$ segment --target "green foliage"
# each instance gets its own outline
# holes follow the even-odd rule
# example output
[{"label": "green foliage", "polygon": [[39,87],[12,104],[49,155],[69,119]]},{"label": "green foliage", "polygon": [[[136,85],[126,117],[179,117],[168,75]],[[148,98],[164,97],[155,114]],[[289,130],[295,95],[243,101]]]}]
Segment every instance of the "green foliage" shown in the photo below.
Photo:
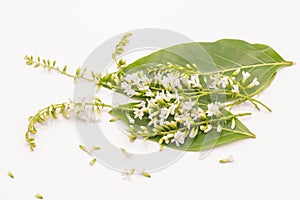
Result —
[{"label": "green foliage", "polygon": [[[130,141],[140,138],[151,140],[168,147],[186,151],[198,151],[211,148],[245,138],[255,138],[255,135],[237,118],[251,114],[247,113],[234,114],[229,111],[232,107],[249,100],[259,111],[260,105],[270,111],[272,110],[264,104],[253,97],[266,88],[272,81],[280,68],[293,65],[293,63],[285,60],[275,51],[271,47],[260,44],[253,44],[240,40],[225,39],[210,43],[203,42],[182,44],[166,48],[139,59],[128,65],[123,59],[117,60],[118,56],[122,54],[131,34],[129,33],[122,37],[120,42],[116,45],[112,57],[118,67],[118,71],[104,75],[99,73],[91,72],[92,78],[85,78],[86,68],[77,68],[75,75],[67,73],[67,65],[61,68],[56,66],[56,61],[37,58],[36,60],[31,56],[25,56],[26,64],[36,68],[41,67],[50,70],[54,70],[75,80],[79,78],[96,83],[97,88],[104,87],[129,96],[134,100],[139,100],[147,105],[139,106],[140,102],[130,102],[111,109],[109,113],[114,117],[111,121],[122,120],[128,127]],[[36,124],[45,122],[49,118],[58,118],[58,113],[68,118],[67,103],[52,105],[41,110],[35,115],[29,118],[29,122],[26,139],[32,150],[36,146],[33,135],[37,133]],[[180,119],[176,114],[185,114],[180,101],[193,103],[202,112],[201,116],[187,125],[183,125],[184,120]],[[170,108],[175,105],[174,113],[166,116],[167,123],[152,124],[153,117],[150,112],[156,112],[161,114],[161,110]],[[96,97],[94,102],[88,104],[99,114],[103,107],[111,107]],[[138,79],[144,79],[147,84],[135,83],[137,80],[129,80],[128,76],[134,76]],[[209,107],[218,105],[217,109],[218,113],[209,114]],[[173,75],[172,81],[167,84],[162,83],[162,79]],[[179,132],[185,137],[184,143],[180,139],[174,142]],[[149,101],[154,101],[154,109],[150,110]],[[82,106],[85,109],[82,103],[74,103]],[[177,86],[171,85],[177,81]],[[171,96],[167,101],[166,95]],[[91,151],[85,148],[87,152]]]}]

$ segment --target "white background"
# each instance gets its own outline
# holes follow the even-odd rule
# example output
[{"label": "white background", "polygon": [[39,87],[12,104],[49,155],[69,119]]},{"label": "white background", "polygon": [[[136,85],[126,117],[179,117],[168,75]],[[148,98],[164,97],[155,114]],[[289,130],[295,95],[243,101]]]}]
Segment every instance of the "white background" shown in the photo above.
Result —
[{"label": "white background", "polygon": [[[261,94],[259,98],[273,109],[273,113],[256,112],[251,108],[247,109],[255,113],[252,117],[243,119],[244,123],[257,135],[257,139],[249,139],[230,144],[216,149],[204,160],[199,160],[196,153],[188,153],[171,167],[153,174],[151,179],[134,176],[132,182],[122,180],[120,174],[99,164],[91,168],[88,164],[90,158],[78,148],[80,141],[72,123],[65,120],[51,122],[46,128],[40,128],[38,139],[39,148],[33,153],[29,152],[24,141],[27,117],[48,104],[65,101],[68,97],[72,97],[74,86],[71,80],[54,73],[50,74],[24,65],[24,55],[29,54],[56,59],[61,64],[68,64],[73,70],[82,64],[91,51],[104,41],[117,34],[137,28],[165,28],[179,32],[197,41],[213,41],[223,38],[236,38],[255,43],[269,44],[287,60],[291,60],[297,63],[300,59],[299,3],[295,0],[276,1],[272,0],[268,1],[255,0],[249,1],[176,1],[172,0],[132,1],[60,1],[56,0],[46,1],[32,1],[0,0],[0,86],[1,96],[0,135],[0,200],[18,199],[27,200],[34,199],[35,193],[40,193],[47,199],[192,199],[229,199],[233,200],[244,199],[300,199],[299,189],[300,181],[300,163],[299,100],[300,70],[298,65],[281,70],[270,87]],[[232,153],[235,157],[235,163],[219,165],[218,160]],[[15,173],[15,179],[10,179],[6,174],[9,169]]]}]

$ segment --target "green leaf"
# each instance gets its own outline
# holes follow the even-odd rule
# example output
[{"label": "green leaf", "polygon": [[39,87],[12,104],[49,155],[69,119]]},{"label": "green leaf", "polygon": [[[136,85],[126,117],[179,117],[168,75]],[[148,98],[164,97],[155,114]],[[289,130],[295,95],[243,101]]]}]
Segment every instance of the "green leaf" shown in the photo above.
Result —
[{"label": "green leaf", "polygon": [[[253,88],[246,89],[246,95],[253,96],[259,93],[267,87],[271,83],[280,67],[293,65],[293,62],[286,61],[275,51],[271,47],[261,44],[251,44],[242,40],[224,39],[210,43],[202,42],[181,44],[157,51],[149,55],[137,60],[129,65],[124,70],[125,73],[131,73],[145,69],[152,65],[165,64],[168,62],[187,68],[187,64],[191,65],[196,64],[200,72],[204,74],[218,73],[226,75],[231,75],[235,70],[239,68],[243,71],[251,73],[251,78],[246,81],[245,85],[249,84],[256,76],[261,84]],[[237,78],[238,81],[242,79],[241,71]],[[234,97],[228,96],[228,100],[232,100]]]},{"label": "green leaf", "polygon": [[[168,147],[179,150],[188,151],[199,151],[209,149],[235,141],[242,139],[249,138],[255,138],[256,136],[239,120],[235,118],[235,128],[233,131],[231,128],[231,124],[228,122],[224,124],[220,133],[217,132],[216,129],[211,130],[210,132],[205,134],[201,131],[194,139],[186,137],[184,144],[178,147],[174,143],[164,144]],[[133,117],[132,111],[128,111],[137,103],[127,103],[129,104],[124,104],[119,107],[112,109],[109,113],[120,120],[128,126],[130,125],[128,118],[126,117],[126,113]],[[140,120],[135,118],[135,123],[131,124],[137,131],[142,126],[147,126],[150,120],[146,119]],[[153,141],[158,143],[161,137],[162,136],[155,136],[153,137],[149,137],[149,140]],[[223,115],[228,116],[232,115],[229,111],[224,111]]]}]

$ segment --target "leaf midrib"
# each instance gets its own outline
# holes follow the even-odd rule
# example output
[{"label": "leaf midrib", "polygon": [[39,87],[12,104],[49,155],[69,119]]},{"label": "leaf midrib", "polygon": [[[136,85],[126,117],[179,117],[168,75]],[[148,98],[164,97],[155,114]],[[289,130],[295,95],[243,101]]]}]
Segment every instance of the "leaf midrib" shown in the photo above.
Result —
[{"label": "leaf midrib", "polygon": [[280,65],[281,66],[289,66],[293,65],[293,62],[277,62],[273,63],[263,63],[259,64],[251,65],[240,66],[236,68],[232,68],[223,70],[219,70],[216,72],[205,73],[201,73],[201,75],[208,75],[216,73],[223,73],[233,71],[237,69],[238,68],[243,69],[254,68],[270,66],[273,67]]}]

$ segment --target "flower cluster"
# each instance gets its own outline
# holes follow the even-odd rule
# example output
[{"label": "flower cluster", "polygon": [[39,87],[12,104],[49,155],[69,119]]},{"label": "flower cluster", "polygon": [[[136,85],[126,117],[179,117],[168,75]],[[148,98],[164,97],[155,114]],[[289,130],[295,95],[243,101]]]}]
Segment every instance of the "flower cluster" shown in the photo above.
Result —
[{"label": "flower cluster", "polygon": [[[247,85],[245,85],[246,81],[250,78],[251,74],[249,72],[243,71],[242,72],[240,68],[238,68],[230,75],[232,76],[222,75],[218,74],[210,76],[211,83],[209,86],[210,88],[215,89],[221,89],[228,90],[226,91],[233,93],[231,94],[236,94],[240,93],[240,89],[249,89],[254,87],[260,85],[260,83],[256,77]],[[238,80],[238,76],[241,76],[240,80]]]},{"label": "flower cluster", "polygon": [[[132,110],[126,113],[126,117],[131,125],[129,131],[137,136],[141,136],[145,137],[153,135],[161,135],[159,142],[167,144],[171,142],[179,146],[184,144],[186,137],[193,138],[202,133],[207,133],[214,129],[218,132],[222,131],[221,123],[225,107],[221,102],[215,101],[204,104],[199,102],[199,97],[205,95],[212,94],[208,91],[203,90],[207,84],[210,90],[218,89],[223,90],[232,95],[240,94],[240,89],[251,88],[260,84],[256,78],[246,86],[245,84],[250,77],[250,73],[243,71],[239,68],[234,71],[230,76],[217,74],[213,75],[202,75],[197,71],[190,70],[188,74],[184,68],[169,63],[166,65],[158,65],[147,69],[147,75],[143,70],[129,74],[128,72],[123,78],[118,80],[120,87],[124,93],[131,97],[138,96],[146,98],[133,107]],[[138,128],[133,128],[137,120],[143,120],[148,122],[147,127],[143,126]],[[231,128],[235,129],[235,121],[233,116]],[[211,124],[213,118],[216,123]],[[191,69],[198,67],[195,64]]]}]

